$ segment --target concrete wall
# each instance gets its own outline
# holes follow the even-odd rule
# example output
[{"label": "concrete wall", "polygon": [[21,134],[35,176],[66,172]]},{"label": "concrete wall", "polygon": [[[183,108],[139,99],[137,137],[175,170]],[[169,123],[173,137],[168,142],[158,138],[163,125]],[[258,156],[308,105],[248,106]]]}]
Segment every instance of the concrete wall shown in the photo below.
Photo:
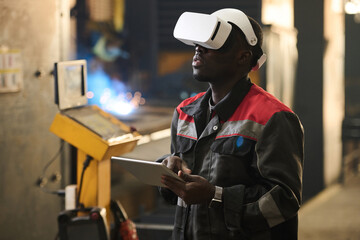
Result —
[{"label": "concrete wall", "polygon": [[[56,153],[61,145],[59,139],[48,130],[57,109],[54,103],[54,82],[51,73],[54,62],[59,60],[59,33],[58,29],[60,18],[58,7],[59,1],[39,0],[34,1],[20,0],[0,0],[0,45],[4,45],[12,49],[20,49],[22,56],[23,87],[20,92],[12,93],[0,93],[0,239],[54,239],[57,232],[57,215],[61,209],[61,200],[57,196],[44,193],[36,184],[38,177],[42,175],[42,169]],[[49,167],[45,177],[49,177],[56,172],[61,172],[59,158]],[[60,186],[60,182],[53,182],[49,181],[46,187],[57,190]],[[35,73],[39,70],[43,71],[41,77],[35,77]]]}]

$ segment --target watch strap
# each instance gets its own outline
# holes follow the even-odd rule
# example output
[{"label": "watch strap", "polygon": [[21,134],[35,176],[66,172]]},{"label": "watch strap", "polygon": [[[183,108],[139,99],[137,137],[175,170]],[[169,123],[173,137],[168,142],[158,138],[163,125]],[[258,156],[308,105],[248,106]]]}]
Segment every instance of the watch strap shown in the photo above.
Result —
[{"label": "watch strap", "polygon": [[223,188],[218,186],[215,186],[215,191],[214,196],[211,201],[209,205],[210,208],[216,204],[222,203],[222,198]]}]

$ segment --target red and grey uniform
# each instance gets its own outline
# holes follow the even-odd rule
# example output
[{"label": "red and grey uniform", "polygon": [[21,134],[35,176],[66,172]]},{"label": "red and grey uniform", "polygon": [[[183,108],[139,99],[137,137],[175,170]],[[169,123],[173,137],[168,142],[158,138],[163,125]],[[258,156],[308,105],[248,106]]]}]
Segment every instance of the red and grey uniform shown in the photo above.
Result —
[{"label": "red and grey uniform", "polygon": [[184,160],[195,175],[199,175],[207,179],[213,185],[223,187],[222,204],[216,207],[211,208],[206,204],[187,205],[179,198],[169,190],[162,189],[162,193],[165,199],[177,205],[173,238],[202,240],[217,239],[297,239],[297,213],[301,203],[303,156],[303,128],[297,116],[291,110],[270,94],[246,79],[239,81],[229,94],[214,107],[209,119],[209,100],[211,96],[211,89],[185,100],[175,109],[172,124],[172,140],[171,149],[173,154],[178,156]]}]

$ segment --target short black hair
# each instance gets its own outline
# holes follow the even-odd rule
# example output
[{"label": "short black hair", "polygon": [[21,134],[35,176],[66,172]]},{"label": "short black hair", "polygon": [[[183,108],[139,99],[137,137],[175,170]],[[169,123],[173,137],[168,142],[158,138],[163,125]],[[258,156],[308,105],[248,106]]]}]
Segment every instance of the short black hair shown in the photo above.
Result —
[{"label": "short black hair", "polygon": [[[252,18],[248,16],[248,18],[256,36],[258,40],[256,45],[255,46],[251,46],[247,41],[245,36],[241,29],[236,25],[230,22],[231,26],[232,24],[232,29],[230,34],[228,38],[221,49],[225,49],[231,45],[235,44],[239,47],[249,50],[252,52],[252,57],[250,69],[256,66],[258,60],[263,54],[262,48],[261,47],[263,43],[263,33],[262,29],[260,25],[257,21]],[[240,36],[241,37],[237,37],[235,36]]]}]

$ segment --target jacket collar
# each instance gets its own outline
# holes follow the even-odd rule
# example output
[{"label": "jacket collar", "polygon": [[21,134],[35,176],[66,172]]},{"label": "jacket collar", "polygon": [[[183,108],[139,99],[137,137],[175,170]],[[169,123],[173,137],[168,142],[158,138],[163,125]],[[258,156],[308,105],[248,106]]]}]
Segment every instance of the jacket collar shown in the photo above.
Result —
[{"label": "jacket collar", "polygon": [[[215,105],[214,110],[219,117],[221,121],[227,121],[233,114],[238,106],[242,101],[251,88],[252,84],[249,78],[243,78],[237,82],[233,88],[219,103]],[[181,108],[184,113],[191,116],[200,115],[205,111],[206,112],[209,106],[209,100],[212,94],[211,88],[209,88],[203,96],[190,104]]]}]

